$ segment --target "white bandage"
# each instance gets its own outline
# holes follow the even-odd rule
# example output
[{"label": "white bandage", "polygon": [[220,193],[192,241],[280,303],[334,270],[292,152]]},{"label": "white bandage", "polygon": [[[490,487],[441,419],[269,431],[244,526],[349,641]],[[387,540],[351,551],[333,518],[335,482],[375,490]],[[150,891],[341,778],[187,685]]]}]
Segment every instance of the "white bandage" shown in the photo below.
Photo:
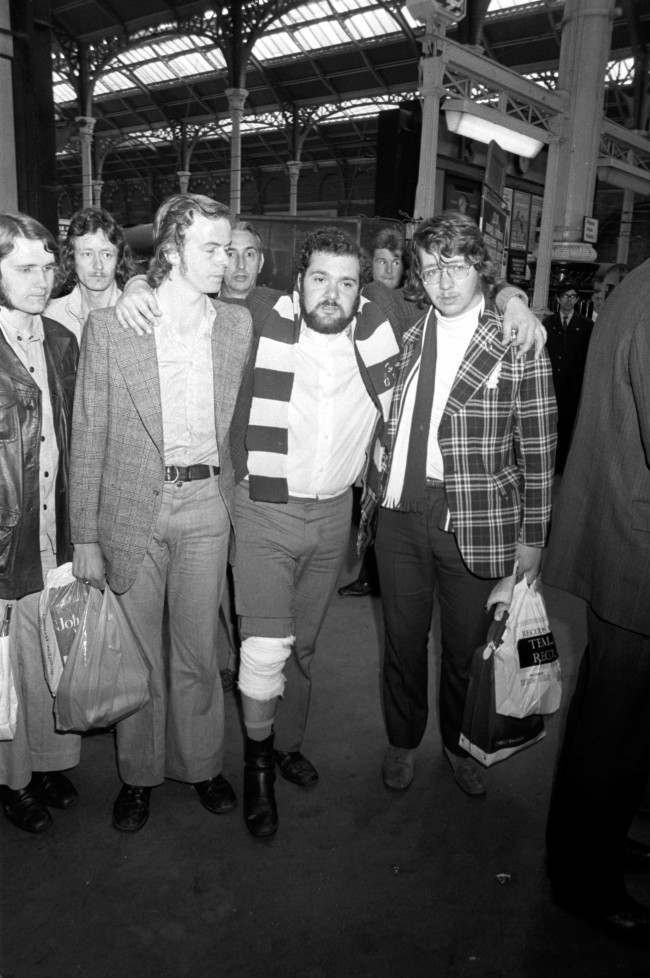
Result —
[{"label": "white bandage", "polygon": [[290,656],[295,637],[291,636],[282,638],[253,636],[243,640],[241,648],[238,684],[241,693],[254,700],[266,702],[282,695],[285,684],[285,678],[283,672],[284,663]]}]

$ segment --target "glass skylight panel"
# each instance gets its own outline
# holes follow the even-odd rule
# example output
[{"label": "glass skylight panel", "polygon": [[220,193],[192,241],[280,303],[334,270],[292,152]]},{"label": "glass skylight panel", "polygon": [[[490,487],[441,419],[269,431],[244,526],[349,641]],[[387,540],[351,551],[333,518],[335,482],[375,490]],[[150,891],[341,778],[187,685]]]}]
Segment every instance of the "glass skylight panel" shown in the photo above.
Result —
[{"label": "glass skylight panel", "polygon": [[315,53],[324,48],[350,43],[349,37],[337,21],[327,23],[323,22],[312,27],[308,26],[295,32],[295,38],[305,51]]},{"label": "glass skylight panel", "polygon": [[174,74],[163,61],[139,66],[134,68],[134,73],[145,85],[156,84],[177,79]]},{"label": "glass skylight panel", "polygon": [[97,81],[94,88],[94,95],[96,96],[115,93],[135,88],[135,82],[121,71],[112,71],[101,75]]},{"label": "glass skylight panel", "polygon": [[299,54],[301,53],[301,49],[295,42],[292,36],[288,32],[282,31],[283,32],[271,33],[259,39],[255,44],[253,50],[253,56],[262,61]]},{"label": "glass skylight panel", "polygon": [[420,22],[414,18],[406,6],[403,6],[401,9],[402,16],[403,16],[408,26],[412,29],[414,29],[421,26]]},{"label": "glass skylight panel", "polygon": [[618,84],[629,84],[632,82],[634,73],[634,58],[629,58],[621,60],[608,62],[606,69],[606,81]]},{"label": "glass skylight panel", "polygon": [[73,87],[67,82],[63,82],[53,85],[53,99],[56,104],[63,104],[74,101],[76,98],[76,93]]},{"label": "glass skylight panel", "polygon": [[359,14],[346,19],[345,25],[355,39],[359,41],[366,41],[370,38],[397,33],[401,31],[400,26],[386,10],[378,10]]},{"label": "glass skylight panel", "polygon": [[329,0],[335,12],[342,14],[360,12],[364,8],[377,7],[377,0]]},{"label": "glass skylight panel", "polygon": [[180,54],[195,48],[201,48],[207,46],[212,42],[207,38],[195,35],[190,35],[182,38],[175,38],[161,42],[157,42],[152,45],[156,53],[160,56],[164,56]]},{"label": "glass skylight panel", "polygon": [[333,12],[332,8],[328,2],[313,2],[304,4],[297,8],[288,12],[280,18],[280,23],[287,25],[292,25],[301,24],[307,21],[326,19],[332,17]]},{"label": "glass skylight panel", "polygon": [[189,76],[194,76],[209,73],[214,70],[212,66],[201,53],[196,52],[192,53],[187,53],[168,61],[169,68],[177,74],[181,78]]},{"label": "glass skylight panel", "polygon": [[536,2],[529,0],[491,0],[487,13],[493,13],[497,11],[503,11],[512,8],[525,6],[532,7],[543,7],[548,5],[542,0],[536,0]]},{"label": "glass skylight panel", "polygon": [[156,60],[158,56],[155,50],[150,46],[143,46],[120,53],[117,58],[122,64],[131,65],[138,65],[147,60]]}]

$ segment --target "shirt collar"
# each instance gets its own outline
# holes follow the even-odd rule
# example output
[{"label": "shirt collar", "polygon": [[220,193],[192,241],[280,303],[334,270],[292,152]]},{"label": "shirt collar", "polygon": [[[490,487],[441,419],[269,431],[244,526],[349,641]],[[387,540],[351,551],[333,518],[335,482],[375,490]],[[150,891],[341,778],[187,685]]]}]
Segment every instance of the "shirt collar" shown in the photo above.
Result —
[{"label": "shirt collar", "polygon": [[0,311],[0,325],[8,341],[12,344],[21,341],[25,342],[30,341],[38,341],[43,342],[44,338],[44,332],[41,315],[32,315],[27,326],[16,326],[9,322]]}]

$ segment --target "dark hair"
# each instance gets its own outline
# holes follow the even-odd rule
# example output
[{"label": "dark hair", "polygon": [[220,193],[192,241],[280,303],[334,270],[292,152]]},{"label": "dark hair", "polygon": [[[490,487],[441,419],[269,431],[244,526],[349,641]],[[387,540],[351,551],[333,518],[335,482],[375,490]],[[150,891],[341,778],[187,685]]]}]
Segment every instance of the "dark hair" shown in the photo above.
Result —
[{"label": "dark hair", "polygon": [[345,255],[358,258],[361,272],[362,260],[362,252],[360,247],[347,232],[333,226],[319,228],[308,234],[304,240],[298,264],[298,273],[304,273],[309,265],[313,253],[320,252],[335,255]]},{"label": "dark hair", "polygon": [[[46,252],[51,253],[56,261],[58,258],[59,250],[56,240],[49,230],[36,220],[22,213],[0,213],[0,262],[4,259],[14,250],[16,238],[24,238],[28,240],[41,241]],[[0,279],[0,306],[7,306],[6,296]]]},{"label": "dark hair", "polygon": [[161,205],[155,216],[153,226],[153,238],[154,254],[150,263],[147,278],[148,284],[153,287],[159,286],[169,273],[172,267],[167,255],[170,250],[182,253],[187,232],[194,222],[197,213],[207,218],[214,219],[224,218],[231,224],[230,208],[208,196],[188,193],[171,196]]},{"label": "dark hair", "polygon": [[446,211],[438,216],[424,221],[417,228],[410,243],[409,250],[409,266],[405,289],[405,296],[422,307],[430,303],[420,275],[421,267],[418,249],[431,253],[437,253],[448,259],[461,254],[469,263],[475,267],[482,281],[484,291],[489,291],[495,280],[494,270],[482,235],[476,223],[472,218],[457,211]]},{"label": "dark hair", "polygon": [[373,251],[380,249],[385,249],[395,253],[402,255],[404,245],[402,236],[392,228],[383,228],[376,234],[372,245]]},{"label": "dark hair", "polygon": [[61,258],[58,291],[63,294],[67,293],[76,285],[78,278],[75,269],[75,260],[74,245],[75,239],[101,231],[117,250],[117,260],[115,277],[118,287],[122,288],[126,282],[136,271],[136,265],[130,247],[126,241],[123,230],[110,213],[102,208],[88,207],[75,212],[70,221],[65,240],[61,246]]},{"label": "dark hair", "polygon": [[558,286],[556,290],[556,297],[560,298],[559,297],[570,291],[578,292],[573,282],[567,280],[563,280]]}]

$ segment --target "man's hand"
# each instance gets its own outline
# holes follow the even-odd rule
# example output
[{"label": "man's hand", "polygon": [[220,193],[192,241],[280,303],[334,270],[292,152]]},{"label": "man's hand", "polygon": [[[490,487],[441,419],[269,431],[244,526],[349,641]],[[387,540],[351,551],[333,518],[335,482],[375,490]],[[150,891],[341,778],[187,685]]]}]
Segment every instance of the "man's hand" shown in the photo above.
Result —
[{"label": "man's hand", "polygon": [[546,343],[547,335],[545,328],[529,308],[520,296],[516,295],[509,299],[503,314],[503,341],[506,345],[513,339],[518,349],[518,356],[524,356],[534,344],[536,358],[539,358]]},{"label": "man's hand", "polygon": [[72,573],[74,577],[99,589],[103,589],[106,583],[104,558],[99,543],[87,543],[85,544],[75,544],[72,565]]},{"label": "man's hand", "polygon": [[124,292],[117,302],[115,309],[117,319],[121,326],[132,330],[138,335],[150,334],[157,324],[156,320],[162,315],[154,292],[147,283],[144,276],[137,276],[126,284]]},{"label": "man's hand", "polygon": [[525,576],[529,585],[539,576],[542,556],[542,548],[526,545],[518,542],[516,551],[517,569],[517,581]]}]

